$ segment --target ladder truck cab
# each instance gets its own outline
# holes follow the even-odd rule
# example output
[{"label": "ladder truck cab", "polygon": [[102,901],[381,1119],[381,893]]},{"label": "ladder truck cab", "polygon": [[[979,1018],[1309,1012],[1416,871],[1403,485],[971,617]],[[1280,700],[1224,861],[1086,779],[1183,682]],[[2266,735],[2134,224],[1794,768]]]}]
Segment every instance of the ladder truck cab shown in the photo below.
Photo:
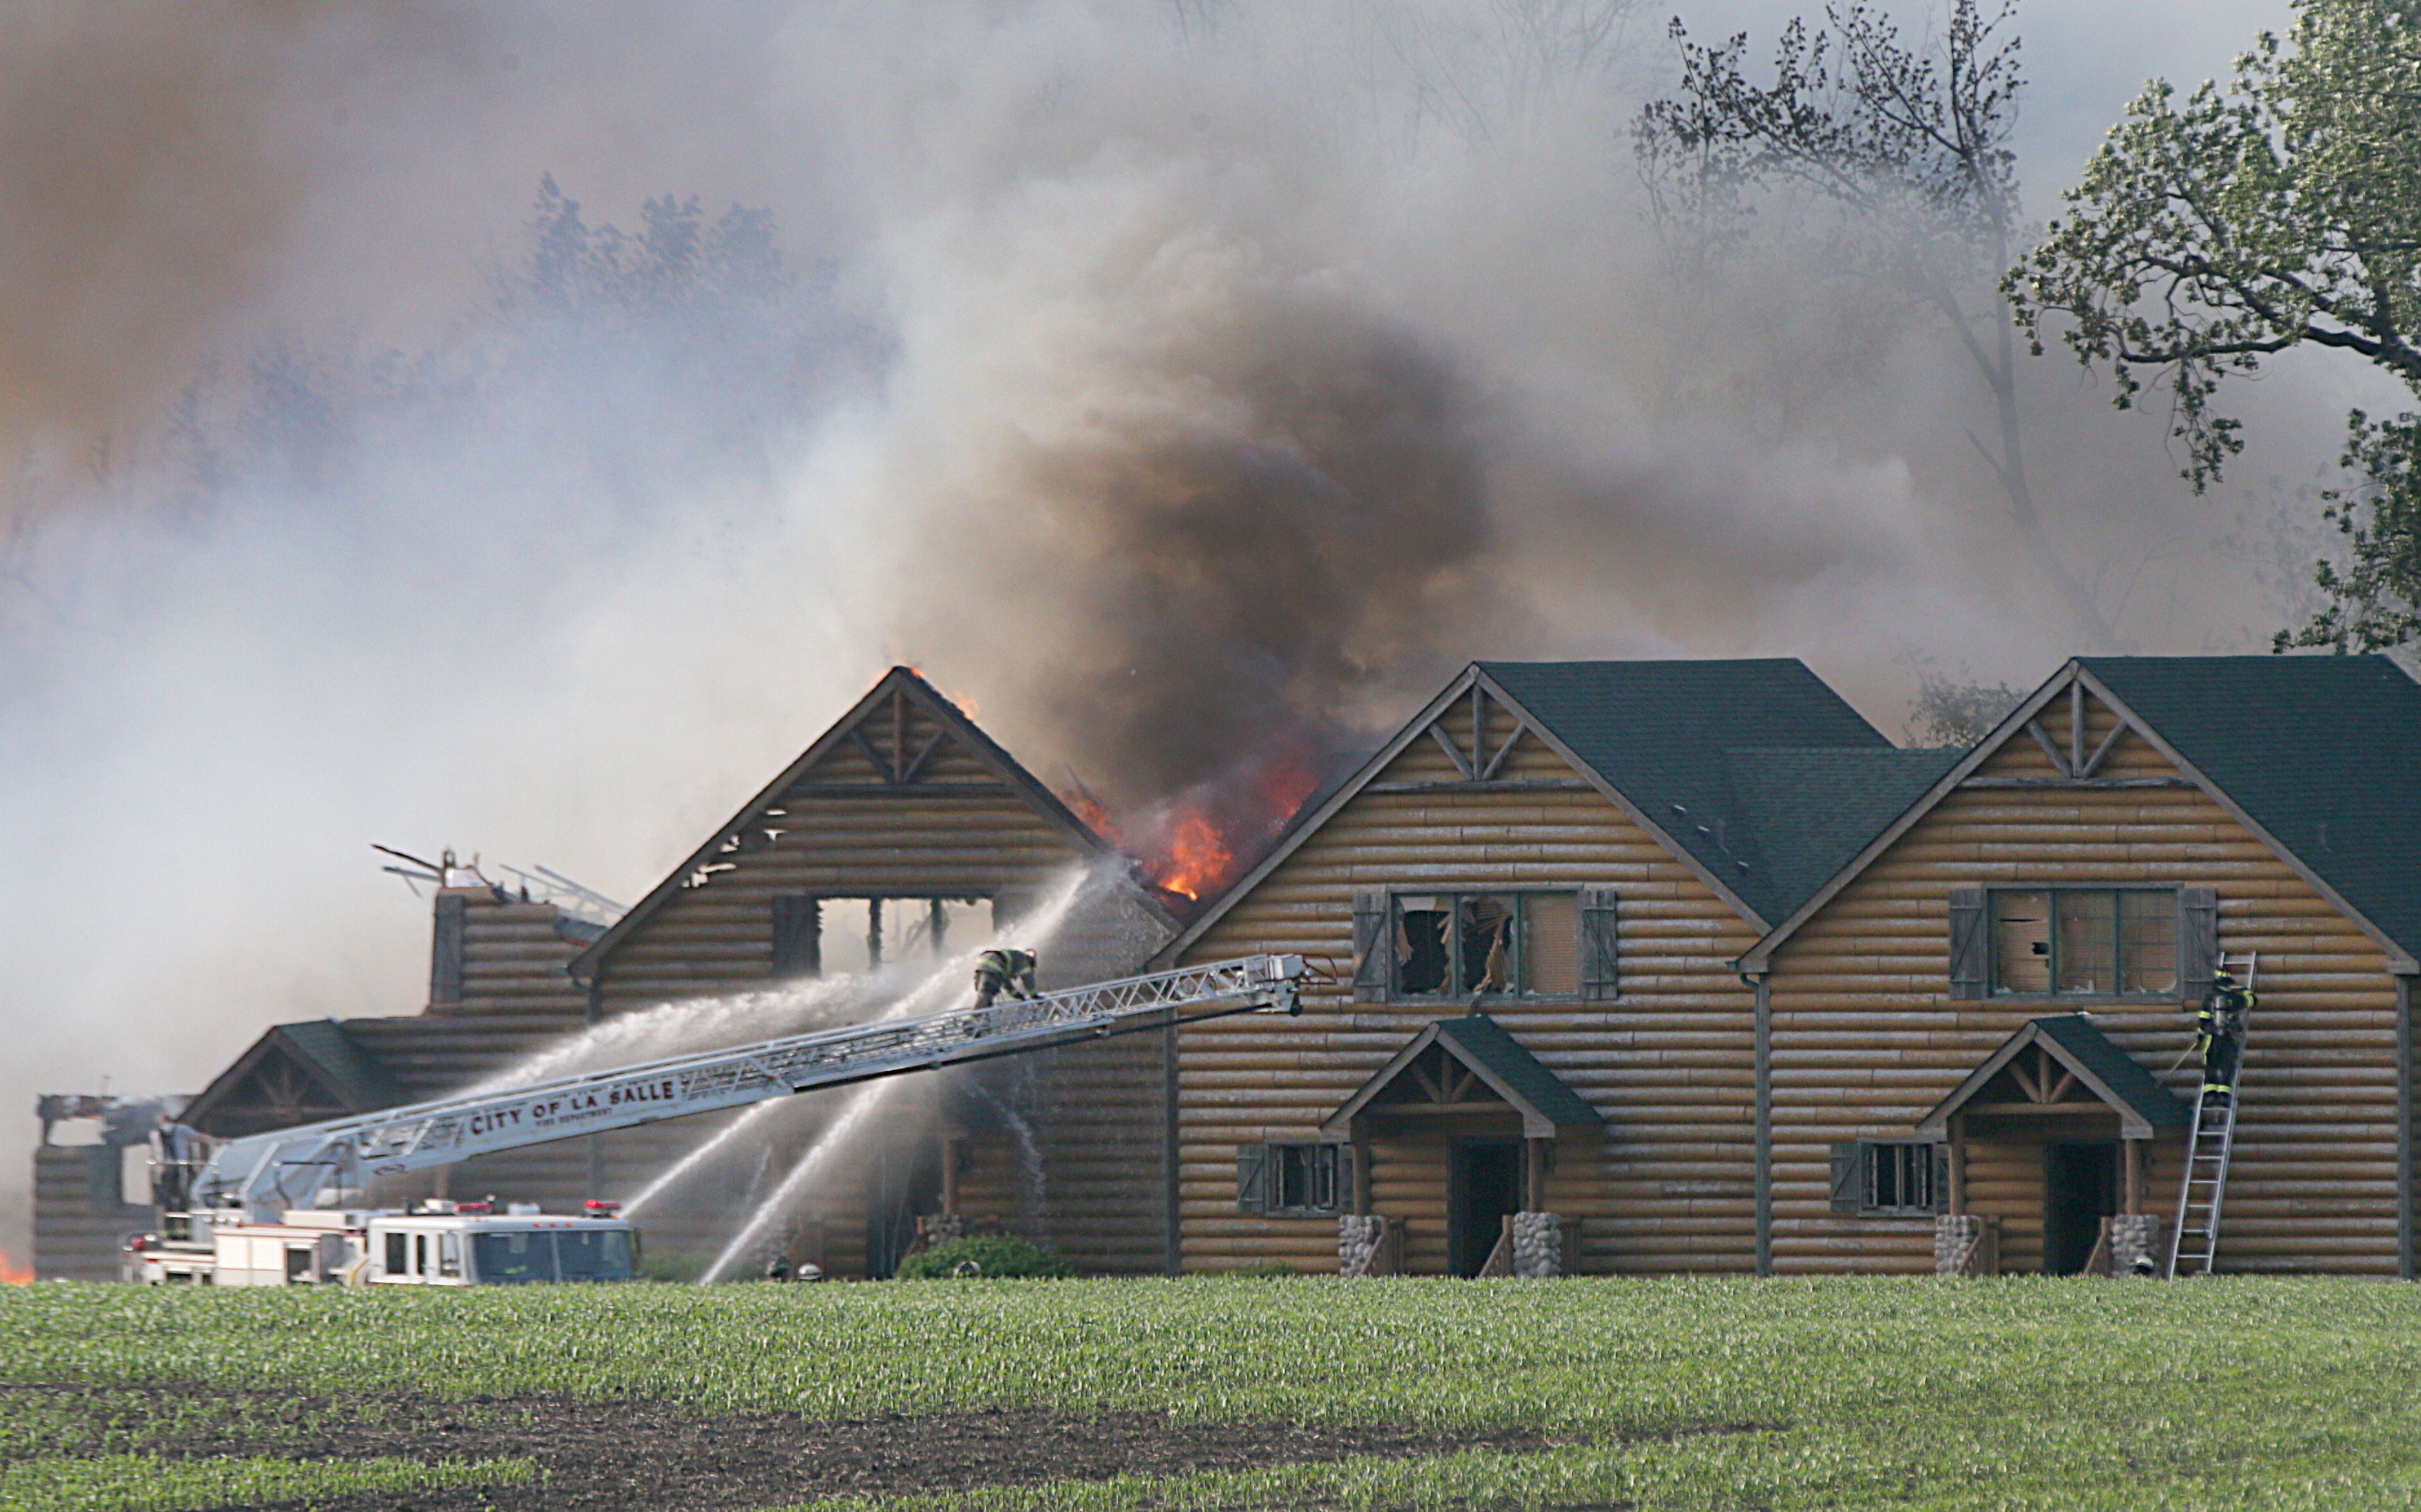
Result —
[{"label": "ladder truck cab", "polygon": [[618,1217],[612,1203],[591,1202],[586,1216],[547,1215],[535,1205],[513,1204],[500,1215],[484,1204],[435,1202],[409,1213],[374,1215],[367,1224],[367,1262],[361,1278],[374,1285],[458,1286],[504,1284],[629,1281],[635,1277],[639,1239],[629,1221]]}]

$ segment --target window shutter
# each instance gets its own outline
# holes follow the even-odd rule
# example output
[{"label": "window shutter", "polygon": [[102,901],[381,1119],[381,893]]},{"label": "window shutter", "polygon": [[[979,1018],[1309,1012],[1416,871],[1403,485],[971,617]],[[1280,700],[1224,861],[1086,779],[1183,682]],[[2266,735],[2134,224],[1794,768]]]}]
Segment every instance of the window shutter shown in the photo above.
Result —
[{"label": "window shutter", "polygon": [[1387,998],[1392,951],[1386,948],[1389,904],[1389,895],[1383,890],[1357,891],[1353,896],[1353,997],[1359,1002],[1383,1002]]},{"label": "window shutter", "polygon": [[2179,936],[2180,957],[2179,974],[2181,995],[2189,1000],[2201,1000],[2211,990],[2219,952],[2216,889],[2207,886],[2185,886],[2179,891]]},{"label": "window shutter", "polygon": [[775,976],[812,974],[820,971],[820,927],[819,900],[811,896],[777,895],[771,897],[773,970]]},{"label": "window shutter", "polygon": [[1986,917],[1987,892],[1979,887],[1952,888],[1949,895],[1949,957],[1950,994],[1953,999],[1975,1000],[1988,996],[1990,984],[1991,954]]},{"label": "window shutter", "polygon": [[1949,1149],[1947,1144],[1937,1143],[1929,1146],[1932,1167],[1929,1209],[1937,1215],[1949,1211],[1948,1198],[1950,1190]]},{"label": "window shutter", "polygon": [[1238,1211],[1247,1213],[1266,1213],[1270,1208],[1272,1165],[1270,1146],[1259,1144],[1239,1146],[1237,1153]]},{"label": "window shutter", "polygon": [[432,1005],[456,1005],[461,1001],[464,973],[465,900],[461,895],[441,895],[435,900],[430,1000]]},{"label": "window shutter", "polygon": [[1831,1145],[1831,1210],[1837,1213],[1857,1213],[1863,1206],[1865,1180],[1865,1165],[1862,1144],[1854,1141]]},{"label": "window shutter", "polygon": [[1584,999],[1599,1001],[1617,999],[1619,990],[1617,889],[1605,887],[1584,887],[1580,901],[1581,987]]}]

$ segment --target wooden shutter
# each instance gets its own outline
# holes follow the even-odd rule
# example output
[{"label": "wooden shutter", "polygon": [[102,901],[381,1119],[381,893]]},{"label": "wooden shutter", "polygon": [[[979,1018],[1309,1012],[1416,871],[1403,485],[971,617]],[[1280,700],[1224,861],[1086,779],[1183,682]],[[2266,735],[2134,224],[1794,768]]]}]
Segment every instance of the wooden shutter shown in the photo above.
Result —
[{"label": "wooden shutter", "polygon": [[1864,1147],[1859,1141],[1832,1144],[1831,1148],[1830,1207],[1833,1212],[1855,1214],[1864,1206],[1865,1183]]},{"label": "wooden shutter", "polygon": [[820,969],[820,927],[819,899],[812,896],[777,895],[771,897],[773,974],[782,977],[818,974]]},{"label": "wooden shutter", "polygon": [[2178,934],[2179,952],[2179,982],[2181,996],[2190,1001],[2199,1001],[2211,991],[2219,953],[2216,889],[2207,886],[2188,886],[2179,889],[2179,918]]},{"label": "wooden shutter", "polygon": [[1353,896],[1353,997],[1358,1002],[1384,1002],[1388,995],[1393,951],[1388,948],[1389,896],[1384,890],[1357,891]]},{"label": "wooden shutter", "polygon": [[1617,892],[1611,887],[1582,888],[1580,903],[1580,943],[1582,996],[1588,1000],[1613,1000],[1618,996]]},{"label": "wooden shutter", "polygon": [[461,895],[441,895],[435,899],[430,1001],[433,1005],[455,1005],[461,1002],[464,972],[465,899]]},{"label": "wooden shutter", "polygon": [[1270,1208],[1273,1161],[1272,1148],[1267,1144],[1239,1146],[1237,1158],[1238,1211],[1247,1213],[1266,1213]]},{"label": "wooden shutter", "polygon": [[1949,1146],[1944,1142],[1930,1146],[1932,1172],[1929,1210],[1936,1214],[1946,1213],[1949,1209],[1950,1175],[1949,1170]]},{"label": "wooden shutter", "polygon": [[1950,994],[1953,999],[1975,1000],[1988,996],[1990,989],[1991,956],[1986,891],[1979,887],[1952,888],[1949,895],[1949,960]]}]

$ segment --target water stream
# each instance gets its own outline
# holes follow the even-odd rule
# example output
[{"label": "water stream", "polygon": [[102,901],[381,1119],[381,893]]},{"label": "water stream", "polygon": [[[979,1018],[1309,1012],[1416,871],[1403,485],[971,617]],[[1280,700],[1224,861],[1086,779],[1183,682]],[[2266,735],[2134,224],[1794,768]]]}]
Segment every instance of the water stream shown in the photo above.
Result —
[{"label": "water stream", "polygon": [[[759,1203],[700,1279],[703,1284],[720,1281],[758,1243],[767,1229],[853,1139],[905,1077],[897,1075],[857,1084],[843,1092],[839,1110],[763,1202]],[[968,995],[976,946],[940,962],[872,1022],[944,1010]],[[1019,922],[1013,931],[1023,947],[1045,952],[1085,891],[1086,876],[1079,870]]]}]

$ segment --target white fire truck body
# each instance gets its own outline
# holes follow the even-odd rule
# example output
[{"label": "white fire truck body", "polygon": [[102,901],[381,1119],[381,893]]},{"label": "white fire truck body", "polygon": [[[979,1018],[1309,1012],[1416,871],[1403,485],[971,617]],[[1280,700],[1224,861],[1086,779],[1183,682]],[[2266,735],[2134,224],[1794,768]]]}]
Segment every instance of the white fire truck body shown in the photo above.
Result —
[{"label": "white fire truck body", "polygon": [[205,1231],[188,1239],[149,1239],[130,1255],[136,1279],[154,1285],[204,1285],[248,1287],[343,1283],[452,1286],[555,1281],[610,1282],[634,1279],[638,1249],[635,1229],[604,1203],[589,1216],[548,1215],[533,1205],[517,1205],[502,1215],[438,1200],[409,1211],[294,1210],[280,1224],[243,1223],[234,1211],[213,1224],[211,1214],[194,1214]]}]

